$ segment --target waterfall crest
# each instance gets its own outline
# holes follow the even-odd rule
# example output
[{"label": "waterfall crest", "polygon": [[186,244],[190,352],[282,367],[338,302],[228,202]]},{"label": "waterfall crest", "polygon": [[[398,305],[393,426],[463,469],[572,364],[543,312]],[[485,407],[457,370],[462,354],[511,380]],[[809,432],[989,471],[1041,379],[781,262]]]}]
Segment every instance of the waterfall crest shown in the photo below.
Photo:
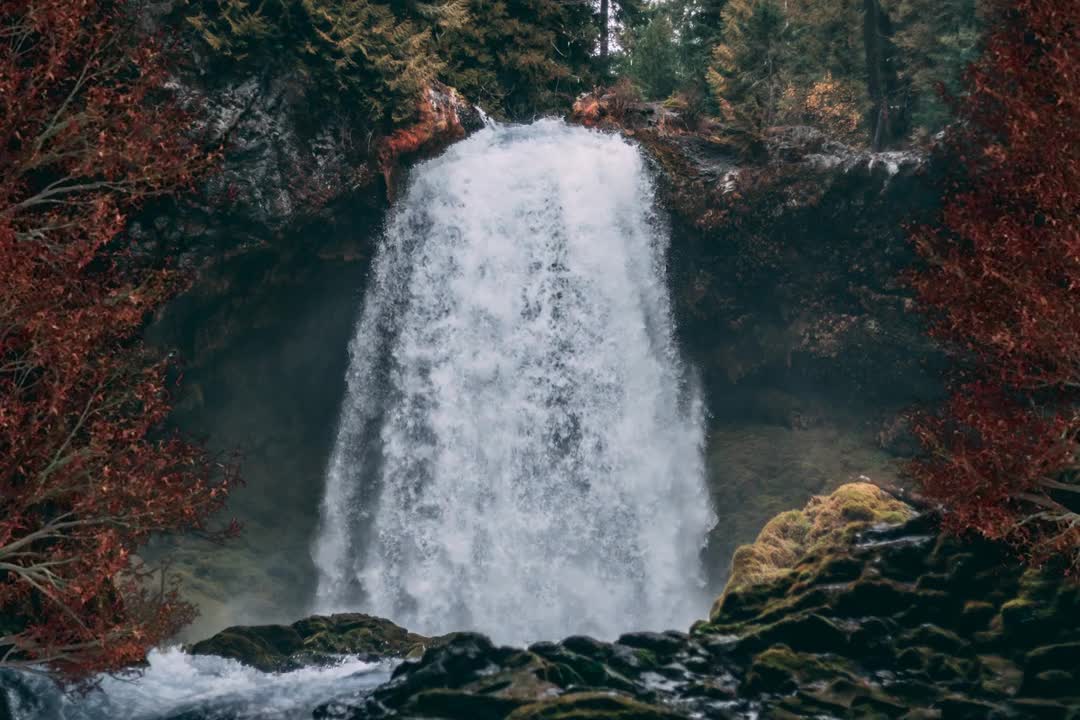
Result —
[{"label": "waterfall crest", "polygon": [[703,478],[701,401],[678,356],[665,277],[667,234],[653,212],[654,194],[641,152],[626,140],[549,120],[527,126],[489,127],[414,170],[408,188],[381,242],[354,339],[338,435],[327,473],[321,528],[313,553],[319,573],[317,611],[358,610],[387,617],[419,633],[477,629],[503,642],[519,643],[580,633],[609,638],[629,629],[683,628],[706,611],[698,555],[713,520]]}]

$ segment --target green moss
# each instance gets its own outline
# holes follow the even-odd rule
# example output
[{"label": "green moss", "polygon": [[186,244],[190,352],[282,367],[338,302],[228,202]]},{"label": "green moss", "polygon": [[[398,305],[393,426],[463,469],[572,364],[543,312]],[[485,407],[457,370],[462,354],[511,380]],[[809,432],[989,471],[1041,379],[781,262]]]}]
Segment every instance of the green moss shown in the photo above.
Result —
[{"label": "green moss", "polygon": [[409,653],[441,641],[410,633],[388,620],[359,613],[344,613],[328,616],[313,616],[289,625],[272,625],[229,628],[192,646],[191,653],[228,657],[264,670],[275,670],[319,660],[328,656],[351,654],[374,654],[386,657],[402,657]]},{"label": "green moss", "polygon": [[789,615],[749,633],[739,641],[739,648],[743,650],[758,650],[772,645],[781,644],[799,651],[822,653],[839,652],[844,651],[849,643],[848,634],[829,619],[813,613]]},{"label": "green moss", "polygon": [[1003,657],[995,655],[984,655],[978,657],[979,675],[978,683],[982,690],[993,696],[1011,696],[1015,695],[1024,677],[1024,672],[1014,663]]},{"label": "green moss", "polygon": [[[754,543],[737,548],[733,558],[731,574],[727,585],[711,610],[710,619],[715,622],[732,607],[728,597],[758,586],[775,584],[788,578],[799,563],[813,556],[820,556],[818,564],[824,566],[831,561],[830,555],[838,548],[851,543],[857,534],[871,524],[904,522],[915,514],[912,508],[870,483],[852,483],[840,487],[830,495],[813,497],[802,511],[793,510],[779,514],[762,529]],[[798,577],[805,582],[824,568],[806,567]]]},{"label": "green moss", "polygon": [[[753,392],[750,413],[762,422],[719,427],[710,434],[708,448],[709,487],[720,521],[710,537],[706,561],[715,577],[728,574],[732,557],[738,546],[753,542],[763,527],[779,513],[804,506],[813,496],[833,491],[847,478],[864,475],[890,483],[900,482],[889,454],[867,443],[861,434],[832,427],[795,427],[791,418],[819,414],[805,399],[768,390]],[[702,358],[719,373],[733,378],[753,372],[761,363],[782,365],[791,350],[787,331],[778,331],[776,340],[757,337],[752,348],[727,347],[725,338],[716,336],[714,344],[727,348],[721,353]],[[685,150],[654,141],[649,151],[667,166],[666,176],[676,178],[693,177],[697,171],[685,164]],[[687,183],[685,203],[700,202],[700,192]],[[757,345],[759,341],[768,343],[768,348]],[[720,149],[718,154],[727,154],[730,150]]]},{"label": "green moss", "polygon": [[448,720],[501,720],[524,703],[513,699],[449,689],[432,689],[417,694],[407,707],[409,711],[418,713],[426,717],[436,717]]},{"label": "green moss", "polygon": [[900,636],[901,645],[914,645],[928,647],[938,651],[955,655],[966,652],[969,644],[953,632],[933,625],[926,624],[905,633]]},{"label": "green moss", "polygon": [[749,671],[743,684],[744,690],[750,693],[773,692],[782,692],[800,685],[844,679],[850,679],[854,676],[852,664],[845,659],[830,655],[817,655],[798,652],[785,645],[775,645],[753,657]]},{"label": "green moss", "polygon": [[645,667],[654,667],[660,664],[656,656],[652,651],[644,649],[636,649],[632,652]]},{"label": "green moss", "polygon": [[1024,597],[1018,597],[1004,603],[1000,609],[1000,613],[1003,629],[1010,629],[1027,622],[1034,618],[1039,605],[1031,599]]},{"label": "green moss", "polygon": [[615,693],[597,693],[592,692],[570,694],[554,699],[528,705],[517,709],[508,716],[505,720],[679,720],[682,716],[662,707],[643,703]]},{"label": "green moss", "polygon": [[287,663],[289,655],[302,647],[302,638],[290,626],[267,625],[269,626],[237,627],[229,628],[208,639],[193,645],[189,652],[198,655],[212,655],[233,659],[245,664],[267,672],[283,669]]}]

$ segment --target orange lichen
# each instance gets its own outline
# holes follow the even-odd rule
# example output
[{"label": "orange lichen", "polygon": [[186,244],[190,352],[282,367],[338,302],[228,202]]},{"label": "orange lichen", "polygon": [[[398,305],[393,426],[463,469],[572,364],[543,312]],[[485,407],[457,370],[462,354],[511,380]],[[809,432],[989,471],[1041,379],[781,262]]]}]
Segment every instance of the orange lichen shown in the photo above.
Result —
[{"label": "orange lichen", "polygon": [[382,140],[378,153],[378,166],[384,177],[388,195],[393,195],[396,173],[403,157],[437,152],[456,140],[465,136],[466,132],[461,122],[457,109],[462,102],[454,89],[436,83],[422,94],[417,111],[418,120],[410,126],[397,130]]}]

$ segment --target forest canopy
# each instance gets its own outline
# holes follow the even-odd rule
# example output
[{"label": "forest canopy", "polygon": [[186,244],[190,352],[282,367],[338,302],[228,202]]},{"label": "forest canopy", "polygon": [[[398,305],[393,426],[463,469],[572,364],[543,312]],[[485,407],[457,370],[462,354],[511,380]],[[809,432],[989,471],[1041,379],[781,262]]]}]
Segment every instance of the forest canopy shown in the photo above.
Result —
[{"label": "forest canopy", "polygon": [[190,2],[183,8],[184,18],[216,63],[248,71],[269,64],[296,74],[309,86],[312,97],[339,111],[357,114],[388,126],[413,119],[420,91],[437,78],[497,115],[528,116],[567,106],[578,93],[590,89],[594,79],[592,54],[599,37],[593,9],[588,3],[553,0],[438,0],[434,2],[382,2],[372,0],[203,0]]},{"label": "forest canopy", "polygon": [[963,70],[978,54],[985,13],[978,0],[794,0],[666,0],[654,4],[551,0],[438,0],[431,2],[356,0],[191,0],[183,6],[184,20],[215,62],[248,69],[277,63],[298,74],[321,102],[391,124],[411,119],[419,91],[437,78],[496,115],[522,119],[564,111],[578,94],[626,77],[645,100],[675,99],[734,126],[757,133],[777,124],[814,124],[848,141],[884,147],[937,133],[950,119],[946,97],[961,90]]},{"label": "forest canopy", "polygon": [[[937,133],[950,119],[946,96],[960,92],[964,69],[977,57],[986,17],[980,0],[798,0],[780,3],[775,0],[672,0],[653,6],[643,24],[622,30],[624,51],[619,63],[648,99],[661,100],[675,92],[705,101],[709,110],[737,127],[759,133],[772,124],[814,124],[841,138],[882,147]],[[664,76],[663,84],[650,78]]]}]

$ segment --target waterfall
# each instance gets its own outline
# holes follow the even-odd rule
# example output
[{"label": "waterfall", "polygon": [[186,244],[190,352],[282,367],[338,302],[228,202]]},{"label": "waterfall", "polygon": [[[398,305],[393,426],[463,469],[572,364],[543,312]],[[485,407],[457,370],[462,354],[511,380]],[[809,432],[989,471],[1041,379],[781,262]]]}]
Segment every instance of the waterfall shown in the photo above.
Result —
[{"label": "waterfall", "polygon": [[357,610],[387,617],[415,631],[432,634],[472,628],[515,644],[579,633],[608,638],[631,629],[685,628],[707,609],[698,557],[713,518],[703,481],[703,403],[677,353],[665,274],[668,234],[654,212],[654,192],[641,151],[622,138],[546,120],[529,125],[488,127],[416,169],[381,242],[350,351],[351,362],[336,444],[328,466],[321,527],[313,553],[319,573],[317,611]]}]

